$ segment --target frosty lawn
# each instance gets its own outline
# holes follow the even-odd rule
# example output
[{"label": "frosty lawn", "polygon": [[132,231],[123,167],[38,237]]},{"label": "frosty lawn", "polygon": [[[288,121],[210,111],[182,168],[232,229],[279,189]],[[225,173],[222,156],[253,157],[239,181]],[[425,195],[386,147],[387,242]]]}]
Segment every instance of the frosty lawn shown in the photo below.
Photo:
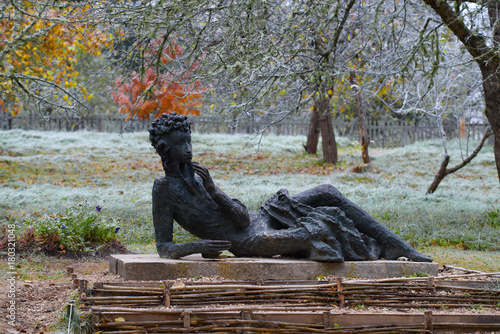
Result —
[{"label": "frosty lawn", "polygon": [[[303,153],[304,136],[268,136],[262,138],[251,136],[201,135],[193,134],[194,160],[209,167],[216,182],[226,193],[241,200],[252,210],[258,209],[259,205],[283,186],[293,194],[322,183],[331,183],[375,217],[417,247],[430,246],[442,246],[491,252],[500,249],[500,190],[491,146],[486,146],[470,165],[444,180],[434,195],[424,195],[442,159],[442,147],[437,140],[394,149],[372,149],[373,165],[367,172],[360,174],[351,172],[352,168],[360,163],[358,146],[340,137],[339,165],[335,166],[322,163],[320,156],[308,156]],[[149,142],[147,133],[119,134],[81,132],[67,133],[14,131],[0,131],[0,219],[3,224],[11,219],[21,225],[25,215],[39,215],[65,212],[66,208],[85,200],[94,205],[105,205],[108,215],[122,219],[121,237],[133,250],[152,251],[150,246],[138,246],[153,243],[153,231],[151,221],[151,188],[154,178],[162,174],[160,162]],[[497,253],[481,252],[488,259],[480,263],[474,260],[472,265],[485,270],[500,270]],[[442,247],[432,247],[425,250],[440,259],[454,259],[455,263],[468,263],[456,259],[455,253],[444,252]],[[456,141],[450,144],[453,165],[459,162],[460,150]],[[180,229],[175,233],[178,242],[192,237]],[[470,255],[478,261],[484,256]]]}]

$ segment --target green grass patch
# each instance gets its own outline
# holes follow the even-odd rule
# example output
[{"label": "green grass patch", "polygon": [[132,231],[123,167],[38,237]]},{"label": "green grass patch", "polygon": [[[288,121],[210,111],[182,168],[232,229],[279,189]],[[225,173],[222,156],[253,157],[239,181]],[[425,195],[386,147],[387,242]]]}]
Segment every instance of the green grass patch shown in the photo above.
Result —
[{"label": "green grass patch", "polygon": [[[64,265],[66,261],[62,260],[55,265],[52,257],[49,257],[44,254],[37,252],[26,252],[22,254],[18,254],[15,270],[16,271],[16,275],[20,280],[31,281],[43,279],[68,279],[66,268]],[[5,274],[13,271],[8,267],[5,261],[0,267],[0,273]]]},{"label": "green grass patch", "polygon": [[500,272],[500,252],[496,251],[487,251],[465,250],[460,249],[433,246],[429,247],[425,247],[421,250],[433,258],[435,262],[439,263],[440,266],[444,265],[448,265],[487,272]]}]

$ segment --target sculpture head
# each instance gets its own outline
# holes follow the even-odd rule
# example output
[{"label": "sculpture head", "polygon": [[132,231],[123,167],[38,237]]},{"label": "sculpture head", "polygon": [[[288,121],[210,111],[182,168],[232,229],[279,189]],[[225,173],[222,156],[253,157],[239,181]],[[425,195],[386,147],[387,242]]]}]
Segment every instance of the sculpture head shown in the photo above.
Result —
[{"label": "sculpture head", "polygon": [[170,114],[164,114],[154,120],[148,130],[150,134],[149,137],[152,145],[160,156],[162,160],[164,168],[166,168],[166,164],[177,162],[181,164],[191,163],[192,156],[191,133],[190,127],[191,123],[186,116],[174,113]]}]

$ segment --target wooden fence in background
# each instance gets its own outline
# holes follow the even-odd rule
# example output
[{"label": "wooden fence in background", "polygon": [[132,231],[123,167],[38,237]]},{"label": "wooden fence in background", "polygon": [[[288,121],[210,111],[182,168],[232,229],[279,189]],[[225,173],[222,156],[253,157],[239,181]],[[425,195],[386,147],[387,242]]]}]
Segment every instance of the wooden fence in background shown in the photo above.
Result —
[{"label": "wooden fence in background", "polygon": [[38,114],[33,113],[14,116],[8,113],[4,113],[0,112],[0,130],[19,129],[26,130],[49,131],[76,131],[83,130],[99,132],[126,132],[147,131],[150,122],[127,122],[124,115],[116,114],[76,115],[66,115],[62,114],[54,115],[49,118],[44,118]]},{"label": "wooden fence in background", "polygon": [[[0,130],[20,129],[27,130],[52,131],[74,131],[83,130],[101,132],[128,132],[147,131],[150,122],[141,122],[137,121],[127,122],[124,115],[110,115],[106,114],[90,115],[55,115],[44,120],[39,114],[32,114],[13,116],[8,113],[0,112]],[[250,134],[261,133],[281,135],[307,135],[309,121],[309,117],[290,117],[271,126],[268,118],[233,120],[221,117],[191,116],[193,133]],[[438,128],[435,123],[428,120],[420,120],[416,122],[409,122],[405,120],[368,120],[368,131],[373,146],[384,147],[404,146],[418,141],[439,138]],[[359,132],[357,119],[352,120],[334,119],[333,124],[336,135],[346,137],[354,141],[358,140]],[[479,140],[487,128],[487,124],[462,124],[462,138],[466,132],[470,139]],[[460,134],[459,127],[456,122],[450,120],[443,125],[448,139],[457,138]]]}]

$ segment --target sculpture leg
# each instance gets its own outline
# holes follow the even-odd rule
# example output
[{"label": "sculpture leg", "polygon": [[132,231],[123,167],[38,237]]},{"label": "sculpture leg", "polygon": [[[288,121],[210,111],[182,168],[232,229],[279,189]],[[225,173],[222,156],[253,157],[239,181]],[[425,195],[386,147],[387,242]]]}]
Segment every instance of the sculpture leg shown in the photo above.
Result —
[{"label": "sculpture leg", "polygon": [[332,206],[337,207],[345,213],[346,217],[352,220],[358,230],[363,233],[375,239],[382,247],[382,257],[389,259],[396,259],[400,257],[406,257],[414,261],[421,262],[432,262],[432,259],[418,252],[398,236],[383,225],[378,222],[366,212],[354,203],[348,199],[337,189],[329,184],[324,184],[300,193],[291,197],[295,200],[313,207],[328,206]]},{"label": "sculpture leg", "polygon": [[303,254],[309,259],[318,261],[337,262],[343,262],[342,254],[323,242],[311,240],[312,235],[310,231],[304,227],[298,227],[278,230],[269,229],[253,231],[244,238],[232,242],[233,246],[230,250],[233,254],[239,257],[250,256],[257,256],[270,257],[278,255]]},{"label": "sculpture leg", "polygon": [[238,257],[247,256],[256,256],[271,257],[277,255],[299,252],[309,246],[311,242],[309,234],[305,228],[294,228],[279,230],[274,230],[265,228],[267,229],[250,229],[246,234],[232,240],[232,246],[229,250]]}]

